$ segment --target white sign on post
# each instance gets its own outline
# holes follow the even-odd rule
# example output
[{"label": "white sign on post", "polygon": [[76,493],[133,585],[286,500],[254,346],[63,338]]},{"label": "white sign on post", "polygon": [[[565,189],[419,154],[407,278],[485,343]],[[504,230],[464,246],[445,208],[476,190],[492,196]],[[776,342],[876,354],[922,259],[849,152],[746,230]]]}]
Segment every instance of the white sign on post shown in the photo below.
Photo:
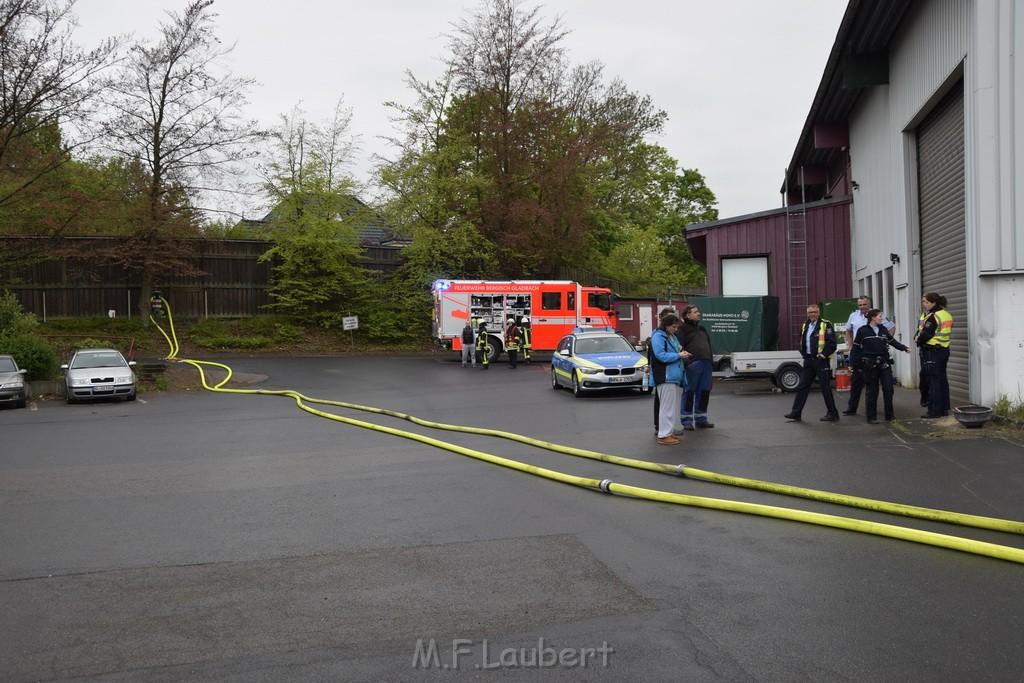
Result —
[{"label": "white sign on post", "polygon": [[343,325],[343,329],[345,331],[358,329],[358,316],[348,316],[342,318]]},{"label": "white sign on post", "polygon": [[108,310],[108,317],[113,318],[115,318],[116,314],[115,310],[111,309],[112,310]]}]

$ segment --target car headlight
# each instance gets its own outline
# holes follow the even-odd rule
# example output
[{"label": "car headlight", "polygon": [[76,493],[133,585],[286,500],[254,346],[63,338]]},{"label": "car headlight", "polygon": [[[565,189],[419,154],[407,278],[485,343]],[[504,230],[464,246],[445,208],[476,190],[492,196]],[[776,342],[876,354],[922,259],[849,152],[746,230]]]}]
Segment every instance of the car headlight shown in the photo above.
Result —
[{"label": "car headlight", "polygon": [[24,386],[23,381],[11,381],[0,385],[0,389],[7,389],[20,388]]},{"label": "car headlight", "polygon": [[89,378],[72,378],[71,383],[72,386],[85,386],[90,384]]},{"label": "car headlight", "polygon": [[131,375],[125,375],[123,376],[114,376],[114,383],[131,383],[132,379]]},{"label": "car headlight", "polygon": [[582,368],[582,367],[578,369],[582,374],[591,375],[599,374],[603,370],[588,368]]}]

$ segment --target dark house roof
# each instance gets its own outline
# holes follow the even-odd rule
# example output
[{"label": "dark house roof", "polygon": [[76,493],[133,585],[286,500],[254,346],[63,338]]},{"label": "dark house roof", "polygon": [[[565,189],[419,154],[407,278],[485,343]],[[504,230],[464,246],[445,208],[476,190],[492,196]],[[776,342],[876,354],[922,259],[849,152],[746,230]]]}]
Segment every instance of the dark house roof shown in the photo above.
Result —
[{"label": "dark house roof", "polygon": [[807,185],[824,183],[823,172],[833,148],[848,145],[848,117],[864,87],[888,83],[888,46],[913,0],[850,0],[825,67],[824,72],[789,165],[782,191],[799,186],[802,180]]},{"label": "dark house roof", "polygon": [[[349,205],[342,213],[349,215],[358,215],[360,240],[360,245],[365,247],[382,246],[406,246],[412,241],[388,226],[384,218],[354,195],[348,195]],[[261,236],[273,231],[274,226],[281,218],[284,210],[280,205],[270,210],[264,217],[257,219],[243,219],[241,223],[253,236]]]}]

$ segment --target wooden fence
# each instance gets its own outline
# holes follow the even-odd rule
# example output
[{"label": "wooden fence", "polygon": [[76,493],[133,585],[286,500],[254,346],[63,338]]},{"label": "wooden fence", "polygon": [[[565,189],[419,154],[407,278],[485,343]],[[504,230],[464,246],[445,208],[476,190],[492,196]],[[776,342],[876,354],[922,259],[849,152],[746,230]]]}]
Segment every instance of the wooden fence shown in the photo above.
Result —
[{"label": "wooden fence", "polygon": [[[0,286],[13,292],[26,312],[33,313],[43,320],[60,317],[106,316],[112,309],[118,317],[135,314],[141,290],[138,276],[130,275],[122,267],[91,263],[88,255],[95,246],[108,246],[112,238],[66,238],[48,250],[60,255],[0,273]],[[207,239],[195,241],[195,256],[189,260],[197,274],[170,276],[155,284],[177,315],[193,317],[258,315],[269,313],[271,276],[274,263],[257,261],[274,243],[260,240]],[[366,248],[363,263],[365,268],[389,273],[400,264],[401,246],[374,246]],[[5,240],[13,251],[37,247],[29,240]]]}]

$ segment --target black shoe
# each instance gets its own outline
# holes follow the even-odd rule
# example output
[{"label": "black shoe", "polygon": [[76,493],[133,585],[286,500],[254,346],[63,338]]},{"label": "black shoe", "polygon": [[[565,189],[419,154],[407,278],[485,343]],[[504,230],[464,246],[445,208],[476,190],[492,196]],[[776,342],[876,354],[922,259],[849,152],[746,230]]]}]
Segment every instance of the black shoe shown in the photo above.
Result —
[{"label": "black shoe", "polygon": [[696,426],[698,428],[714,428],[714,424],[709,422],[705,422],[703,423],[697,423]]},{"label": "black shoe", "polygon": [[856,409],[851,410],[850,409],[842,411],[843,416],[844,415],[850,416],[858,414]]},{"label": "black shoe", "polygon": [[801,421],[801,415],[799,414],[793,413],[789,413],[784,416],[785,419],[797,421]]},{"label": "black shoe", "polygon": [[867,419],[867,424],[879,424],[879,421],[876,419]]},{"label": "black shoe", "polygon": [[819,417],[819,421],[828,422],[837,421],[841,420],[838,414],[828,414],[820,418]]}]

